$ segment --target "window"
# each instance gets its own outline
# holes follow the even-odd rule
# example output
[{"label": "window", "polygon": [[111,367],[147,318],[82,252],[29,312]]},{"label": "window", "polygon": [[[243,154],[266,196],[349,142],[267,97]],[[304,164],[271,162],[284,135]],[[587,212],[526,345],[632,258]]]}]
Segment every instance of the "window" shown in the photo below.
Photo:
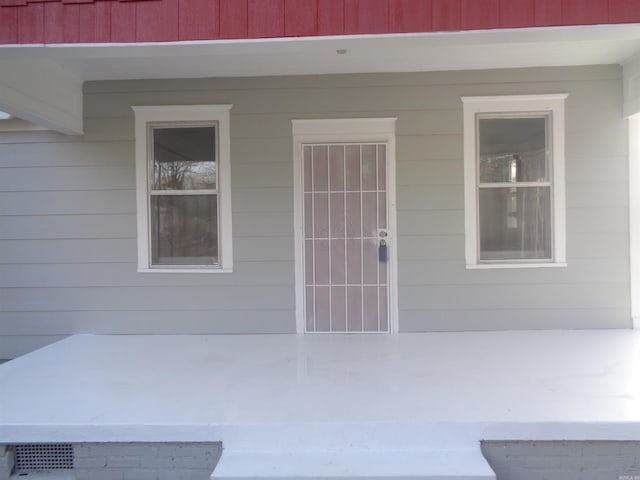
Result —
[{"label": "window", "polygon": [[232,243],[231,220],[229,117],[230,105],[209,106],[135,106],[136,140],[137,213],[138,221],[138,270],[145,272],[232,272]]},{"label": "window", "polygon": [[564,102],[567,94],[547,95],[485,97],[463,97],[465,149],[465,222],[466,262],[468,268],[498,268],[560,266],[566,265],[565,199],[564,186]]}]

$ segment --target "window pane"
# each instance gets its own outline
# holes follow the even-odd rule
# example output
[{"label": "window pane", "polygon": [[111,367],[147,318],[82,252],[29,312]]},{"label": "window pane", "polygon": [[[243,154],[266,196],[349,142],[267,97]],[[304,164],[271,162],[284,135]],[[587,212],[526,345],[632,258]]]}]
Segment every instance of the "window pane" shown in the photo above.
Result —
[{"label": "window pane", "polygon": [[217,197],[213,195],[174,195],[168,196],[156,195],[151,197],[151,231],[152,265],[218,265],[218,252]]},{"label": "window pane", "polygon": [[524,188],[484,188],[479,191],[480,261],[521,260],[531,260],[552,259],[551,230],[551,196],[549,187]]},{"label": "window pane", "polygon": [[547,156],[547,116],[540,117],[506,118],[479,118],[478,123],[480,182],[485,183],[510,182],[532,182],[548,180]]},{"label": "window pane", "polygon": [[153,127],[153,190],[183,190],[216,189],[216,166],[215,127],[209,126],[207,127],[187,127],[183,128],[175,127]]}]

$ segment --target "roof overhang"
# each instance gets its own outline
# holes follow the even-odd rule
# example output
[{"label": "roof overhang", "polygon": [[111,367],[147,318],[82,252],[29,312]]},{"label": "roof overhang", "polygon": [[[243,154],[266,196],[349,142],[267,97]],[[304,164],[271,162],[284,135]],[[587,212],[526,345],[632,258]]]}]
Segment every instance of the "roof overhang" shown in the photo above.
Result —
[{"label": "roof overhang", "polygon": [[[539,28],[460,32],[236,40],[228,40],[135,44],[55,44],[0,47],[0,110],[37,123],[36,103],[43,102],[61,110],[67,123],[60,128],[55,125],[56,115],[44,115],[44,124],[67,133],[79,133],[81,129],[81,85],[84,81],[101,80],[145,79],[331,74],[382,72],[412,72],[606,64],[624,64],[640,50],[640,24],[624,25]],[[32,98],[26,116],[21,107],[20,95]],[[42,85],[32,85],[38,81],[32,77],[26,84],[21,77],[34,75],[36,69]],[[59,106],[61,97],[66,100]]]}]

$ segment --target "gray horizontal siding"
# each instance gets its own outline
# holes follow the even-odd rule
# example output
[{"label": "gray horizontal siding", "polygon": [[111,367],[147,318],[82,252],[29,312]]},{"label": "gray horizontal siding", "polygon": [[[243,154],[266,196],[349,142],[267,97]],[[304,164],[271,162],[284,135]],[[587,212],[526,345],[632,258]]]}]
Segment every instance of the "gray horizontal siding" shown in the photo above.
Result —
[{"label": "gray horizontal siding", "polygon": [[[142,287],[166,286],[167,282],[163,275],[147,274],[138,274],[135,269],[135,263],[72,263],[6,264],[0,265],[0,286],[10,288],[87,288]],[[264,285],[293,287],[294,262],[274,261],[236,261],[233,275],[208,275],[172,274],[171,285],[177,287],[221,287],[225,286],[258,287]]]},{"label": "gray horizontal siding", "polygon": [[423,311],[419,310],[405,310],[402,315],[403,331],[408,332],[423,332],[427,322],[430,330],[443,332],[452,331],[524,330],[557,329],[560,324],[563,329],[590,329],[613,328],[623,326],[628,323],[629,312],[627,308],[570,308],[566,309],[556,308],[527,308],[519,307],[515,309],[449,308]]},{"label": "gray horizontal siding", "polygon": [[[572,241],[568,246],[567,251],[568,259],[573,263],[580,260],[586,261],[597,260],[602,263],[607,262],[614,263],[613,260],[623,260],[628,263],[629,240],[627,236],[617,233],[606,232],[602,233],[576,233],[571,235]],[[398,246],[398,254],[400,261],[407,260],[461,260],[464,255],[465,241],[463,234],[453,235],[405,235],[400,238]],[[560,272],[554,271],[548,274],[555,277],[562,276],[564,271],[573,271],[573,269],[564,269]],[[536,273],[530,273],[525,278],[529,278]],[[489,274],[485,271],[481,276],[485,277]],[[521,275],[518,270],[515,275]]]},{"label": "gray horizontal siding", "polygon": [[[316,87],[329,89],[339,87],[394,85],[407,86],[449,85],[453,83],[463,86],[485,83],[502,83],[506,77],[510,82],[529,84],[536,82],[582,82],[587,78],[591,80],[615,80],[620,78],[619,69],[604,65],[597,66],[509,69],[474,71],[472,76],[467,72],[432,72],[427,75],[409,75],[402,73],[386,73],[374,75],[364,74],[326,76],[270,77],[260,77],[258,85],[253,78],[222,78],[217,80],[216,88],[220,90],[254,89],[271,90],[269,89]],[[114,83],[100,82],[91,82],[84,85],[84,93],[141,92],[162,92],[175,90],[175,80],[157,80],[150,84],[132,80]],[[192,90],[211,90],[211,82],[207,79],[180,79],[181,88]]]},{"label": "gray horizontal siding", "polygon": [[[116,331],[125,331],[130,334],[148,334],[151,328],[155,334],[254,334],[291,333],[291,323],[295,322],[293,309],[262,309],[258,312],[252,309],[222,310],[213,311],[181,310],[171,310],[75,311],[31,312],[0,312],[0,327],[6,336],[1,338],[12,338],[17,340],[31,336],[31,332],[37,331],[44,335],[61,335],[89,333],[100,334],[110,334]],[[258,316],[261,321],[255,321]]]},{"label": "gray horizontal siding", "polygon": [[[72,333],[279,333],[294,332],[292,118],[397,116],[397,182],[400,325],[401,331],[629,327],[628,206],[626,124],[622,118],[621,70],[614,66],[401,74],[102,82],[85,84],[85,135],[72,137],[49,132],[2,133],[0,142],[0,358]],[[518,270],[466,270],[464,264],[463,132],[461,96],[567,92],[567,192],[568,268]],[[133,105],[231,103],[232,188],[235,272],[229,275],[145,274],[136,273],[136,244]]]},{"label": "gray horizontal siding", "polygon": [[[293,298],[293,290],[288,286],[254,286],[248,287],[226,286],[217,286],[213,288],[209,286],[157,286],[94,288],[95,287],[69,288],[60,287],[52,288],[3,288],[0,292],[0,302],[5,312],[36,311],[63,311],[90,310],[109,311],[132,310],[161,310],[170,309],[179,311],[230,310],[247,309],[259,311],[263,309],[283,309],[290,308]],[[246,295],[250,295],[252,302],[248,303]],[[113,302],[114,297],[118,299],[117,303]],[[242,290],[245,295],[237,294]]]},{"label": "gray horizontal siding", "polygon": [[[63,263],[96,263],[129,262],[135,263],[137,258],[135,232],[131,238],[51,239],[25,240],[0,240],[0,264]],[[271,261],[275,260],[288,261],[293,261],[293,240],[292,235],[287,236],[277,235],[268,236],[260,231],[254,231],[255,237],[246,237],[238,236],[234,238],[234,257],[236,261]],[[260,222],[255,222],[255,226],[261,226]],[[251,229],[247,227],[247,231],[251,233]]]},{"label": "gray horizontal siding", "polygon": [[[399,276],[401,285],[448,285],[457,286],[464,285],[471,286],[479,284],[484,285],[492,284],[527,285],[533,290],[539,285],[554,284],[606,284],[620,282],[620,277],[629,271],[628,259],[621,255],[616,259],[609,258],[599,259],[588,259],[570,260],[570,268],[549,268],[529,269],[527,275],[522,275],[521,271],[516,269],[470,270],[465,269],[464,261],[459,259],[453,260],[428,259],[418,260],[400,260]],[[625,286],[619,286],[623,291]]]},{"label": "gray horizontal siding", "polygon": [[489,285],[482,284],[448,285],[403,285],[399,295],[400,310],[417,310],[424,311],[464,306],[468,309],[534,309],[538,308],[553,309],[609,308],[629,308],[628,294],[624,283],[564,284],[545,284],[527,285],[501,284]]}]

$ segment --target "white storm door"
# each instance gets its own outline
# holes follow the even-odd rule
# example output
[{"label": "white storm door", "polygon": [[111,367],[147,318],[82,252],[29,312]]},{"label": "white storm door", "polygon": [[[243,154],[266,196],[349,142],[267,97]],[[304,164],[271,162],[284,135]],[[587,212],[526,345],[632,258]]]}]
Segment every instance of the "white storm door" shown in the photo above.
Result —
[{"label": "white storm door", "polygon": [[304,283],[304,309],[305,331],[309,333],[326,332],[390,332],[389,249],[387,175],[387,143],[302,144]]}]

